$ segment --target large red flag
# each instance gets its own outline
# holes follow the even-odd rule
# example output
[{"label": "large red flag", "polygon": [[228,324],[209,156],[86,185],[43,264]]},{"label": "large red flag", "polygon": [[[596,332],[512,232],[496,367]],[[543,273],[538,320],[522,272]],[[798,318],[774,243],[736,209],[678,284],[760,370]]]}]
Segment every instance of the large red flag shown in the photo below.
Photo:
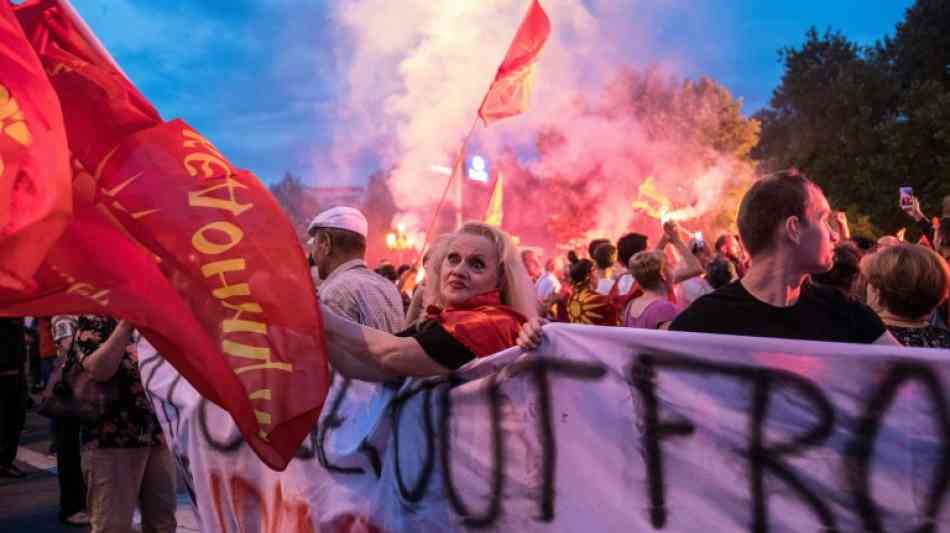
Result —
[{"label": "large red flag", "polygon": [[59,102],[35,53],[24,35],[9,3],[0,1],[0,287],[18,290],[34,288],[33,275],[49,249],[64,230],[71,214],[69,155]]},{"label": "large red flag", "polygon": [[532,89],[536,61],[550,33],[551,28],[550,21],[538,0],[533,1],[516,34],[479,110],[479,115],[486,126],[496,120],[522,113],[527,109]]},{"label": "large red flag", "polygon": [[[98,273],[96,289],[137,295],[139,301],[132,308],[114,303],[108,314],[129,317],[202,394],[231,412],[246,439],[269,466],[282,470],[316,422],[325,397],[329,379],[322,335],[322,325],[307,264],[292,227],[263,184],[248,172],[236,170],[209,141],[182,121],[165,122],[123,74],[64,0],[31,0],[16,8],[18,17],[42,61],[61,100],[69,144],[74,154],[74,196],[78,211],[81,205],[87,222],[71,233],[90,232],[84,238],[62,239],[63,255],[96,254],[99,260],[125,248],[96,247],[96,237],[109,229],[148,253],[166,283],[156,282],[144,296],[135,291],[134,277],[155,278],[140,262],[127,264],[125,255],[116,255],[108,277]],[[47,311],[78,310],[67,285],[47,286],[41,307]],[[168,316],[176,305],[183,316]],[[86,312],[103,312],[102,307],[91,306]],[[85,279],[66,270],[71,278],[81,282]],[[109,242],[119,247],[115,234]]]}]

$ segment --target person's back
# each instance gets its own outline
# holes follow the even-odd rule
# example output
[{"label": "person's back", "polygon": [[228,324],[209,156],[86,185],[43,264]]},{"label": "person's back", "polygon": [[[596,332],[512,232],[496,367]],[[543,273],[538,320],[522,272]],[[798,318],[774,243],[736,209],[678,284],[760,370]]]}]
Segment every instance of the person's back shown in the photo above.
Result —
[{"label": "person's back", "polygon": [[19,318],[0,318],[0,372],[13,371],[18,371],[22,370],[26,362],[27,355],[25,335],[25,329],[23,325],[23,320]]},{"label": "person's back", "polygon": [[680,283],[676,289],[677,302],[683,306],[688,306],[702,296],[710,293],[714,290],[704,277],[700,276],[696,276]]},{"label": "person's back", "polygon": [[104,316],[82,315],[77,318],[76,334],[67,358],[79,363],[97,381],[110,384],[116,394],[106,406],[102,417],[95,423],[81,424],[82,468],[88,492],[88,509],[93,533],[130,530],[135,506],[141,509],[143,530],[170,533],[176,530],[175,506],[175,459],[165,443],[161,427],[140,378],[136,341],[129,324]]},{"label": "person's back", "polygon": [[868,307],[835,289],[808,285],[802,288],[801,295],[795,304],[784,307],[770,305],[752,296],[739,279],[695,301],[672,322],[670,329],[674,330],[746,336],[784,338],[836,342],[871,343],[878,339],[884,332],[883,324]]},{"label": "person's back", "polygon": [[617,251],[615,247],[607,241],[595,247],[592,258],[596,266],[595,277],[597,279],[595,290],[598,294],[608,295],[615,284],[615,280],[613,274],[613,268],[617,260]]},{"label": "person's back", "polygon": [[402,299],[397,287],[387,279],[368,269],[362,259],[342,264],[323,281],[319,290],[320,300],[340,314],[358,323],[377,329],[393,333],[404,330],[404,315]]},{"label": "person's back", "polygon": [[25,475],[14,463],[16,457],[22,431],[24,427],[28,395],[24,367],[27,357],[25,330],[22,318],[0,318],[0,477],[10,477],[19,478]]},{"label": "person's back", "polygon": [[681,310],[677,305],[664,298],[650,298],[648,302],[646,296],[642,296],[631,301],[624,313],[623,322],[624,327],[648,329],[660,329],[663,325],[671,322]]}]

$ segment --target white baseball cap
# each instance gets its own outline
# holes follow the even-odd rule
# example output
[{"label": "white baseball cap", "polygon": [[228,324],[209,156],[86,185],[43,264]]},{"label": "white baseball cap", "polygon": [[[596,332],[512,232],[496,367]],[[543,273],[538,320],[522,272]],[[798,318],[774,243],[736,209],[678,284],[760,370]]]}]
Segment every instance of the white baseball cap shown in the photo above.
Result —
[{"label": "white baseball cap", "polygon": [[310,223],[307,230],[309,235],[315,228],[337,229],[349,231],[356,233],[366,238],[368,234],[368,224],[364,215],[358,210],[351,207],[341,206],[326,210],[318,214]]}]

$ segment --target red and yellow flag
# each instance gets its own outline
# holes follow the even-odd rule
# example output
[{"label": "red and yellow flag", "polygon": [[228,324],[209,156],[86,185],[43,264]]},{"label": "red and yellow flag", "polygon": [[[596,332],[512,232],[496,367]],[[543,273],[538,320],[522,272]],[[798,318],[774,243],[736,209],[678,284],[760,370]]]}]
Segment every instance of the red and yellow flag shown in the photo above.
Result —
[{"label": "red and yellow flag", "polygon": [[35,288],[33,276],[52,245],[64,231],[72,212],[70,184],[69,157],[60,105],[40,62],[20,26],[9,2],[0,2],[0,288],[23,291]]},{"label": "red and yellow flag", "polygon": [[479,109],[479,115],[486,126],[497,120],[522,113],[527,109],[532,89],[536,61],[550,33],[551,27],[550,21],[538,0],[533,1],[516,34],[498,71]]},{"label": "red and yellow flag", "polygon": [[229,411],[254,450],[272,468],[283,469],[316,423],[328,388],[329,374],[316,298],[306,261],[293,229],[266,187],[251,173],[234,168],[209,140],[180,120],[165,122],[117,67],[65,1],[58,0],[29,0],[15,10],[61,101],[69,147],[73,154],[73,187],[77,218],[43,264],[41,288],[28,299],[0,292],[5,314],[95,313],[129,318],[201,394]]},{"label": "red and yellow flag", "polygon": [[489,203],[484,220],[486,224],[492,225],[497,227],[501,227],[503,219],[503,176],[499,172]]}]

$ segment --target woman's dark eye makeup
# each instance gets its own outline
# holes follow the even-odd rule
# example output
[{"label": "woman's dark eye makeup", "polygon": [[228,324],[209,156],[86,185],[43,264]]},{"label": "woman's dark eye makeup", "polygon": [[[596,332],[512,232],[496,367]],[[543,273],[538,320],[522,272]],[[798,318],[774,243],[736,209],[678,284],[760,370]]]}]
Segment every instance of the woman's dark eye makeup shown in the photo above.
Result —
[{"label": "woman's dark eye makeup", "polygon": [[[471,256],[466,259],[466,263],[473,269],[481,270],[485,268],[485,263],[481,256],[475,255],[477,256]],[[447,257],[448,262],[453,265],[461,262],[462,260],[461,254],[455,253],[450,253]]]}]

